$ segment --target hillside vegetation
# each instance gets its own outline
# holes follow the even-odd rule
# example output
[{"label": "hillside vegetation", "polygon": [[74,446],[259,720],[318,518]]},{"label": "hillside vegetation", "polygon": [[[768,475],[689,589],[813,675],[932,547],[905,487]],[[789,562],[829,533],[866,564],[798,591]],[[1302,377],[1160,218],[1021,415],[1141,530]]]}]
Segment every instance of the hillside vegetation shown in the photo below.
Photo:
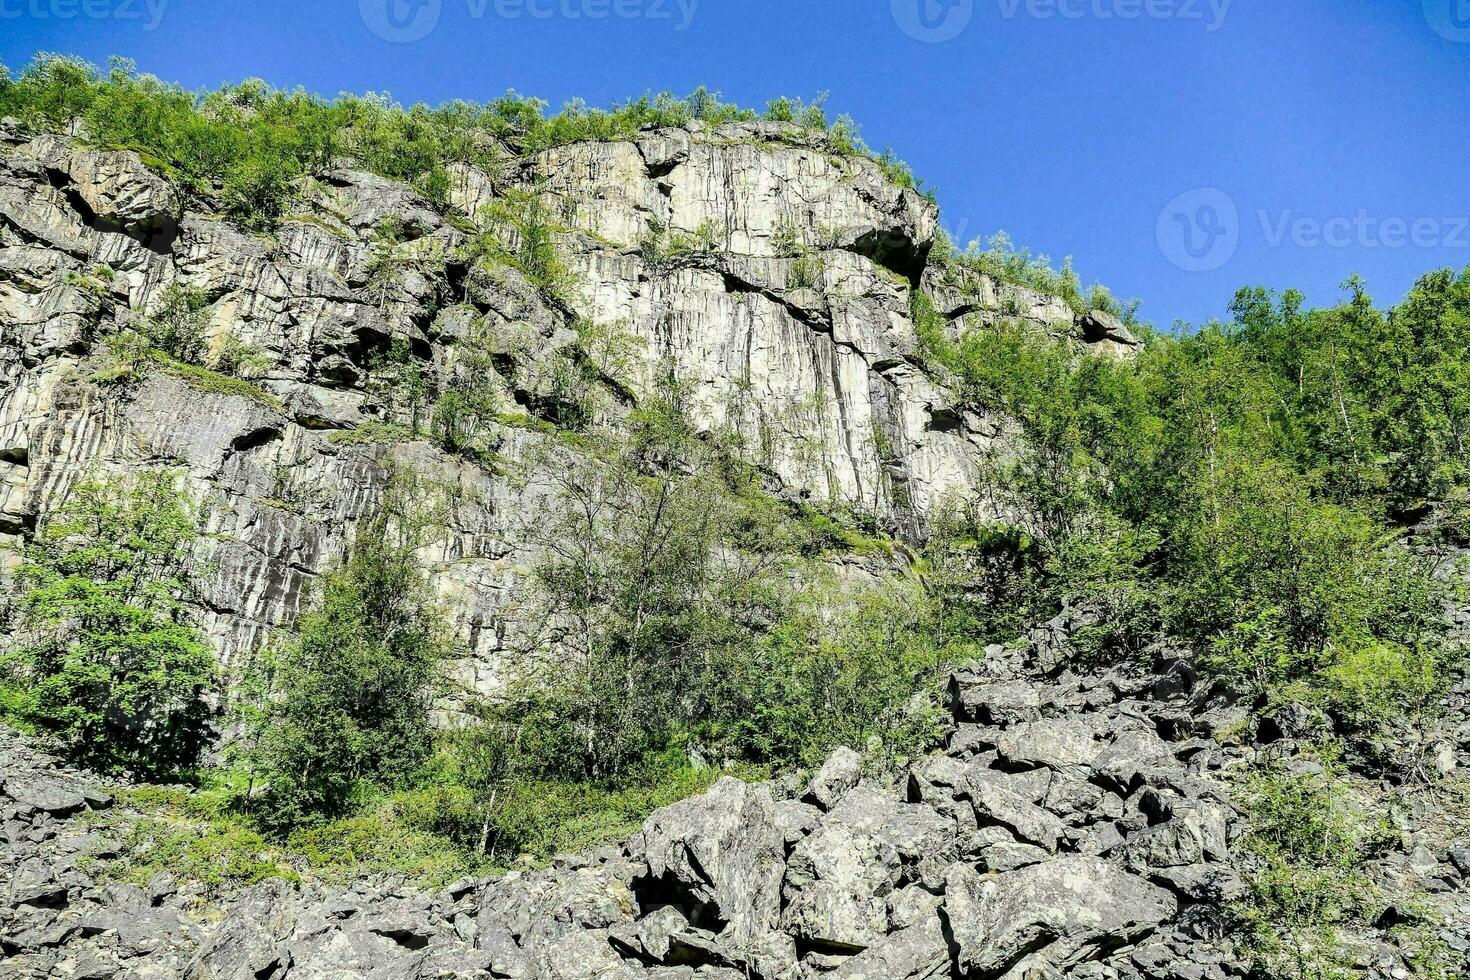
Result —
[{"label": "hillside vegetation", "polygon": [[[243,883],[305,867],[321,875],[388,870],[433,880],[598,843],[625,833],[654,808],[702,790],[722,772],[768,773],[815,765],[838,744],[864,749],[874,770],[923,752],[937,735],[940,676],[1067,609],[1094,617],[1073,654],[1096,665],[1184,650],[1244,693],[1254,722],[1289,704],[1300,709],[1327,768],[1401,781],[1428,778],[1419,731],[1463,656],[1445,616],[1458,580],[1442,556],[1463,540],[1470,430],[1470,270],[1426,274],[1400,304],[1381,308],[1353,277],[1339,306],[1308,310],[1299,293],[1242,288],[1224,319],[1170,335],[1149,331],[1136,357],[1102,358],[1013,320],[957,332],[916,289],[911,307],[923,368],[965,405],[1012,420],[1013,437],[987,459],[984,499],[951,498],[917,548],[887,539],[855,515],[776,498],[722,436],[691,425],[684,382],[672,374],[616,425],[593,409],[522,424],[552,429],[581,455],[530,588],[560,625],[558,656],[493,699],[468,698],[446,674],[457,643],[417,556],[436,526],[435,489],[407,470],[291,632],[229,676],[214,662],[189,601],[206,570],[190,560],[202,510],[166,469],[128,480],[90,480],[35,531],[17,579],[14,642],[0,657],[0,708],[11,723],[57,740],[88,765],[120,776],[191,783],[200,793],[136,798],[159,815],[132,859],[151,871],[163,853]],[[787,121],[835,154],[869,154],[849,120],[829,121],[820,105],[779,100],[758,116],[708,94],[644,98],[605,112],[575,105],[552,117],[530,98],[403,109],[375,95],[327,100],[249,82],[198,96],[117,65],[105,76],[73,60],[45,56],[14,78],[0,72],[0,114],[39,131],[76,132],[96,147],[131,149],[186,190],[191,202],[265,234],[290,211],[295,185],[341,156],[415,188],[448,211],[449,168],[694,121]],[[1265,769],[1251,777],[1253,892],[1239,915],[1269,975],[1331,977],[1333,927],[1351,918],[1352,856],[1369,833],[1339,814],[1334,791]],[[442,451],[495,467],[483,427],[515,416],[471,382],[429,393],[403,351],[380,372],[383,398],[408,406],[404,422],[350,432],[356,441],[431,439]],[[203,301],[180,290],[111,348],[104,385],[155,367],[254,398],[249,350],[205,351],[194,317]],[[985,252],[931,257],[1063,296],[1078,309],[1120,309],[1110,297],[1000,241]],[[476,261],[515,264],[552,289],[564,272],[532,202],[520,202],[507,241],[480,239]],[[583,346],[612,362],[624,338],[586,324]],[[834,556],[881,569],[864,585],[831,574]],[[878,158],[893,180],[914,187],[909,171],[887,155]],[[225,734],[223,763],[205,766],[204,749]],[[588,387],[611,372],[586,370],[566,383]],[[177,836],[180,815],[195,821],[199,836]],[[1285,832],[1309,814],[1311,837]]]}]

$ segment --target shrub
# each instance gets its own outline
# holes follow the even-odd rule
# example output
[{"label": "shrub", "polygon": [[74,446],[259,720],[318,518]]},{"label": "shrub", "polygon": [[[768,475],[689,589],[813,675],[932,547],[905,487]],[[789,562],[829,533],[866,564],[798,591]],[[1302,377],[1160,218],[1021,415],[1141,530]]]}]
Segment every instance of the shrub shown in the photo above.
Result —
[{"label": "shrub", "polygon": [[299,877],[276,846],[267,841],[224,804],[183,790],[144,788],[121,792],[120,803],[143,811],[137,818],[111,818],[127,827],[119,856],[103,871],[102,878],[147,887],[156,875],[168,874],[178,881],[202,883],[211,897],[224,889],[247,887],[272,877],[295,882]]},{"label": "shrub", "polygon": [[1331,776],[1291,776],[1268,770],[1253,775],[1245,790],[1248,832],[1237,846],[1249,897],[1232,908],[1253,966],[1269,977],[1291,980],[1344,980],[1353,975],[1350,956],[1339,935],[1340,927],[1361,922],[1371,913],[1374,888],[1358,867],[1373,843],[1369,826],[1350,808],[1338,782]]},{"label": "shrub", "polygon": [[208,329],[210,321],[209,303],[203,291],[197,288],[171,284],[162,291],[159,301],[150,313],[137,327],[137,332],[150,346],[168,357],[185,364],[202,365],[208,345]]},{"label": "shrub", "polygon": [[195,624],[188,604],[201,574],[192,552],[198,535],[196,511],[172,473],[147,472],[114,481],[88,480],[78,485],[40,530],[21,567],[21,643],[0,661],[10,689],[6,699],[24,720],[59,738],[78,758],[95,767],[141,775],[165,775],[194,766],[208,737],[209,710],[203,696],[214,683],[214,657]]},{"label": "shrub", "polygon": [[265,789],[257,806],[271,826],[291,826],[345,814],[369,787],[392,788],[404,784],[429,755],[430,743],[429,713],[437,667],[448,649],[443,624],[424,576],[413,557],[433,519],[421,509],[423,489],[413,480],[399,479],[379,510],[359,525],[356,540],[343,566],[323,579],[321,606],[301,619],[296,637],[262,659],[256,668],[254,700],[245,706],[247,734],[236,749]]}]

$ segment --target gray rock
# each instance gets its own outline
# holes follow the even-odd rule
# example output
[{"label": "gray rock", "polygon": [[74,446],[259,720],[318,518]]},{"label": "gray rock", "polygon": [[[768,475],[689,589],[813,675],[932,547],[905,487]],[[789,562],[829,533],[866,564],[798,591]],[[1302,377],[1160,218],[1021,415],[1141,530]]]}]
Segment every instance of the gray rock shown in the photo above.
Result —
[{"label": "gray rock", "polygon": [[1022,723],[1006,730],[997,740],[997,748],[1002,759],[1013,765],[1047,767],[1086,779],[1106,746],[1097,741],[1090,725],[1079,720],[1047,719],[1042,721]]},{"label": "gray rock", "polygon": [[939,916],[931,915],[922,922],[894,932],[841,964],[829,975],[836,980],[933,980],[950,976],[951,959],[949,946]]},{"label": "gray rock", "polygon": [[862,950],[883,936],[888,926],[887,896],[899,882],[900,855],[880,837],[841,823],[825,822],[817,831],[797,845],[787,868],[784,885],[785,907],[780,919],[781,929],[811,946],[833,951],[850,952]]},{"label": "gray rock", "polygon": [[949,706],[957,721],[989,725],[1003,725],[1040,719],[1040,696],[1035,686],[1023,680],[996,682],[983,681],[965,673],[955,673],[950,677],[948,700]]},{"label": "gray rock", "polygon": [[726,924],[722,937],[736,950],[777,926],[781,905],[780,888],[785,869],[785,835],[777,823],[774,802],[768,787],[754,787],[729,776],[718,781],[706,794],[660,810],[647,819],[634,848],[645,857],[649,877],[675,890],[692,907],[707,909],[707,915]]},{"label": "gray rock", "polygon": [[35,772],[6,774],[0,789],[23,814],[45,813],[55,816],[67,816],[83,811],[87,806],[87,796],[71,781]]},{"label": "gray rock", "polygon": [[862,756],[848,747],[840,747],[832,752],[812,778],[805,791],[804,799],[825,810],[830,810],[844,794],[856,786],[862,777]]},{"label": "gray rock", "polygon": [[946,883],[945,909],[959,950],[957,961],[961,970],[980,976],[998,976],[1024,965],[1027,969],[1064,971],[1117,946],[1138,941],[1175,913],[1176,903],[1169,893],[1098,859],[1085,857],[1065,857],[987,878],[965,865],[952,867]]},{"label": "gray rock", "polygon": [[993,779],[990,771],[971,768],[966,785],[978,821],[982,826],[993,824],[1008,828],[1021,842],[1032,844],[1054,853],[1064,832],[1062,821],[1055,815],[1027,800],[1003,785],[998,772]]}]

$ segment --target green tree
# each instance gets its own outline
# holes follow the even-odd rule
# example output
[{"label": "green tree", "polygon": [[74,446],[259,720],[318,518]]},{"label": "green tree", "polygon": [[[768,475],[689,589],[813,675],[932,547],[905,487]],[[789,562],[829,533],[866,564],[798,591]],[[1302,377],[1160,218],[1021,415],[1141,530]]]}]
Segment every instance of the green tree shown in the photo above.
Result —
[{"label": "green tree", "polygon": [[203,365],[208,345],[208,330],[211,316],[208,299],[201,289],[172,284],[163,290],[158,301],[148,315],[138,326],[138,331],[151,346],[174,360],[193,365]]},{"label": "green tree", "polygon": [[173,473],[153,472],[113,481],[89,480],[77,486],[38,532],[21,569],[21,640],[15,651],[0,657],[12,707],[22,718],[57,736],[86,764],[132,774],[158,776],[194,766],[209,735],[209,710],[203,696],[215,683],[213,655],[194,623],[189,605],[200,571],[193,553],[198,531],[195,509]]},{"label": "green tree", "polygon": [[414,480],[396,477],[380,509],[360,524],[351,552],[341,567],[323,577],[320,606],[302,618],[296,636],[260,663],[260,697],[241,745],[244,760],[264,789],[260,803],[269,822],[290,826],[347,813],[360,789],[404,786],[428,756],[431,748],[430,712],[438,667],[451,648],[445,626],[415,552],[424,545],[432,517],[421,508],[422,487]]}]

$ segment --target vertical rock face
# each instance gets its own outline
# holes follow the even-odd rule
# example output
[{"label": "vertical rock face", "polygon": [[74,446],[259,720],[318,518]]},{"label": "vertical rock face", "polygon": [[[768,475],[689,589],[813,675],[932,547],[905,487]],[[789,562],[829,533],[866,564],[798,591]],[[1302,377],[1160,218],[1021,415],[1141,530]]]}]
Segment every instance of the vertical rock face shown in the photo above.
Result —
[{"label": "vertical rock face", "polygon": [[[93,151],[58,136],[24,141],[11,126],[0,141],[0,553],[10,555],[80,479],[163,466],[184,474],[205,515],[211,577],[200,614],[226,662],[293,622],[309,600],[311,580],[340,557],[360,519],[378,504],[395,455],[453,492],[444,534],[423,556],[470,650],[464,677],[482,690],[495,686],[504,657],[529,631],[521,581],[537,558],[533,532],[556,501],[556,475],[573,454],[534,417],[554,402],[556,372],[577,355],[578,324],[595,321],[630,338],[627,362],[605,381],[614,416],[648,397],[671,371],[685,388],[695,425],[732,434],[779,495],[852,512],[904,537],[921,537],[934,507],[975,487],[978,461],[999,435],[997,421],[961,411],[921,368],[909,309],[938,226],[931,202],[891,183],[872,160],[833,157],[780,124],[738,124],[712,129],[697,123],[623,142],[574,143],[527,161],[507,176],[461,169],[452,197],[466,216],[492,201],[492,187],[519,186],[540,196],[558,224],[558,248],[577,285],[550,300],[513,267],[466,259],[464,220],[446,218],[406,186],[340,165],[306,182],[295,212],[268,236],[184,208],[180,194],[131,153]],[[494,381],[531,418],[498,425],[499,467],[480,466],[410,439],[389,447],[367,436],[372,424],[411,421],[382,398],[379,361],[397,343],[433,383],[457,369],[467,336],[481,327],[494,338]],[[171,285],[201,290],[209,304],[211,343],[233,339],[259,349],[267,366],[252,390],[160,367],[131,380],[109,375],[108,339],[155,310]]]},{"label": "vertical rock face", "polygon": [[[575,262],[586,283],[577,311],[600,321],[624,324],[645,346],[638,384],[647,387],[653,370],[666,363],[695,384],[701,418],[707,426],[727,426],[739,433],[783,483],[817,499],[859,509],[913,532],[945,491],[959,493],[973,485],[976,453],[995,433],[987,419],[958,419],[944,394],[915,367],[917,339],[907,311],[938,227],[934,206],[912,190],[897,188],[870,160],[838,158],[793,142],[793,130],[780,124],[744,124],[708,131],[700,127],[652,134],[634,143],[584,143],[548,152],[533,165],[546,199],[583,235]],[[704,237],[696,248],[657,258],[644,245],[657,229],[670,239]]]}]

